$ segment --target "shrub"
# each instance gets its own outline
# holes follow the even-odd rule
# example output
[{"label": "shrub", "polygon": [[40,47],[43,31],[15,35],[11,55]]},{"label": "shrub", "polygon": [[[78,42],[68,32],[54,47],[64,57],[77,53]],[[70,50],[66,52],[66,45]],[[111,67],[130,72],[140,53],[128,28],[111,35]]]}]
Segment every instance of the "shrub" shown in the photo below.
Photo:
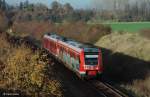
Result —
[{"label": "shrub", "polygon": [[1,33],[0,36],[0,60],[4,62],[6,61],[7,57],[11,51],[12,48],[9,44],[5,38],[6,38],[6,37],[5,33]]},{"label": "shrub", "polygon": [[29,36],[30,35],[36,38],[37,39],[41,39],[41,38],[45,32],[52,32],[54,28],[54,24],[52,22],[46,21],[48,22],[40,21],[29,21],[25,22],[14,22],[14,23],[12,27],[13,32],[16,32],[14,33],[20,36],[24,36],[22,37],[27,36]]},{"label": "shrub", "polygon": [[111,33],[111,28],[109,27],[103,26],[105,25],[97,24],[89,25],[84,22],[78,21],[79,22],[66,23],[62,24],[56,28],[59,29],[56,32],[61,35],[71,38],[72,38],[79,41],[85,42],[92,43],[96,42],[99,38],[103,36]]},{"label": "shrub", "polygon": [[8,21],[7,17],[6,17],[4,12],[0,11],[0,33],[6,30],[8,26]]},{"label": "shrub", "polygon": [[36,38],[41,40],[43,35],[46,33],[44,32],[55,32],[60,35],[67,37],[72,38],[76,40],[84,42],[88,42],[92,43],[97,41],[99,38],[103,36],[111,33],[111,28],[100,24],[97,24],[89,25],[84,22],[80,21],[74,22],[65,22],[61,24],[56,24],[48,22],[40,21],[31,21],[29,22],[15,22],[12,28],[15,33],[21,36],[25,36],[30,35],[35,37]]},{"label": "shrub", "polygon": [[143,36],[148,38],[149,40],[150,38],[150,29],[145,29],[143,30],[139,33]]},{"label": "shrub", "polygon": [[[59,97],[62,95],[61,90],[60,84],[53,76],[53,80],[52,80],[45,74],[47,63],[47,62],[42,60],[41,57],[40,53],[38,51],[34,53],[28,48],[24,46],[20,46],[22,47],[14,48],[12,51],[7,58],[7,59],[5,63],[6,64],[5,67],[2,72],[0,78],[1,76],[0,84],[0,88],[2,88],[6,90],[18,90],[24,93],[29,96],[35,96],[39,95],[44,96],[42,95],[49,96],[55,96]],[[50,70],[49,72],[51,72]]]}]

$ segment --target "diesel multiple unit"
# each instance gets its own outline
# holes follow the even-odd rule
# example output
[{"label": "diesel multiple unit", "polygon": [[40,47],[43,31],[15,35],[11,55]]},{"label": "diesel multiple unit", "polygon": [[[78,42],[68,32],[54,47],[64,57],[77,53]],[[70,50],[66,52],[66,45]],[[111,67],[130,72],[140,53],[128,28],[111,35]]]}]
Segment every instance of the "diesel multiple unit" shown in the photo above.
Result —
[{"label": "diesel multiple unit", "polygon": [[67,38],[54,34],[45,34],[43,38],[43,46],[47,51],[53,55],[58,59],[62,61],[66,67],[75,72],[78,76],[82,78],[91,77],[96,77],[102,73],[103,71],[102,58],[102,54],[100,48],[82,43],[76,41],[71,39]]}]

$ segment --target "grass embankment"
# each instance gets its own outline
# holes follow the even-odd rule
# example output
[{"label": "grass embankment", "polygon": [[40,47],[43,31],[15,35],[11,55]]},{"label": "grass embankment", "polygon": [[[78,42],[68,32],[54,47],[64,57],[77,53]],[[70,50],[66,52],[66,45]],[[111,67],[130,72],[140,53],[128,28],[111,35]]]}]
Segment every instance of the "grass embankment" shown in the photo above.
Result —
[{"label": "grass embankment", "polygon": [[150,40],[141,36],[140,34],[136,33],[113,33],[111,34],[103,37],[95,44],[98,46],[109,49],[110,50],[104,50],[107,52],[102,52],[105,54],[103,55],[104,61],[105,71],[106,75],[115,80],[116,80],[122,84],[121,86],[125,87],[127,89],[132,91],[140,97],[150,97]]},{"label": "grass embankment", "polygon": [[22,96],[25,95],[33,97],[39,96],[38,97],[42,96],[46,97],[50,96],[54,97],[53,96],[59,97],[62,96],[61,88],[61,84],[60,83],[53,73],[53,71],[48,71],[51,76],[51,77],[45,74],[47,69],[48,63],[48,61],[44,61],[42,58],[45,56],[42,57],[39,52],[40,51],[31,52],[33,51],[29,48],[23,45],[15,47],[15,46],[7,42],[5,38],[6,36],[2,34],[0,34],[0,90],[3,90],[7,92],[9,91],[14,92],[20,92]]},{"label": "grass embankment", "polygon": [[102,23],[105,25],[110,25],[113,31],[118,31],[131,32],[138,32],[144,29],[149,29],[150,27],[150,22],[114,22],[110,23]]}]

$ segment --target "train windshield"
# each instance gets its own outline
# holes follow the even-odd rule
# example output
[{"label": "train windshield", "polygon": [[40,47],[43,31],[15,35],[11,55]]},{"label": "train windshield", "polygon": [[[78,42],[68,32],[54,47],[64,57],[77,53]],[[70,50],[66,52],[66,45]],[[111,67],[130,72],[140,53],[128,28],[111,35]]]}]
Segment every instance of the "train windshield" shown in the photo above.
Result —
[{"label": "train windshield", "polygon": [[89,53],[87,54],[85,54],[85,65],[97,65],[98,63],[98,53],[94,54],[90,53],[92,54]]}]

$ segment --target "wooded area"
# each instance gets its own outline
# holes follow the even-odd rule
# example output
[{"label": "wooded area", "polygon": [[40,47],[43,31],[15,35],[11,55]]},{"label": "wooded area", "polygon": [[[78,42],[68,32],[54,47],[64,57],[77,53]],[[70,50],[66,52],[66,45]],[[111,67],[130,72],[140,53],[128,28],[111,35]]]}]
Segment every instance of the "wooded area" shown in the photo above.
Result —
[{"label": "wooded area", "polygon": [[9,19],[10,23],[14,21],[29,21],[33,20],[44,21],[50,21],[58,23],[61,23],[67,21],[86,21],[84,22],[93,21],[126,21],[130,22],[134,21],[149,21],[150,19],[150,0],[142,0],[138,1],[134,0],[134,2],[130,2],[133,0],[95,0],[91,2],[95,5],[95,8],[84,9],[80,9],[74,8],[68,3],[64,4],[58,3],[60,2],[55,1],[49,6],[39,3],[37,4],[32,4],[27,0],[25,2],[21,2],[18,6],[8,5],[5,0],[0,0],[0,8],[3,12],[5,10],[7,18]]},{"label": "wooded area", "polygon": [[108,20],[119,21],[130,22],[145,21],[149,21],[150,19],[150,0],[93,0],[93,5],[97,7],[95,8],[98,12],[97,11],[97,15],[96,17],[102,20]]}]

